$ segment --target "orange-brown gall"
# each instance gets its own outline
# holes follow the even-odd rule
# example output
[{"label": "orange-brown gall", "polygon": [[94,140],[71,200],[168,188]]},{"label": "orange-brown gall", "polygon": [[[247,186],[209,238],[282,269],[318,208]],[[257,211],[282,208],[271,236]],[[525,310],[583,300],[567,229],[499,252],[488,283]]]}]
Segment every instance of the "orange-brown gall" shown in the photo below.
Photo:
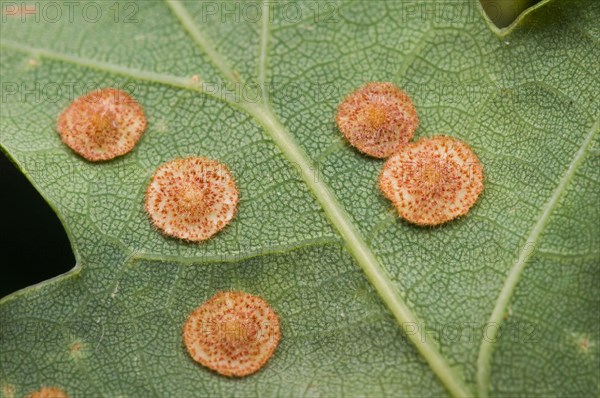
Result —
[{"label": "orange-brown gall", "polygon": [[392,201],[401,217],[412,223],[420,225],[436,225],[444,223],[467,213],[477,200],[483,189],[483,168],[478,158],[466,144],[454,138],[445,136],[439,136],[431,138],[424,138],[406,146],[396,154],[387,160],[379,177],[379,186],[384,195]]},{"label": "orange-brown gall", "polygon": [[90,161],[105,161],[130,152],[140,139],[146,127],[146,119],[142,107],[125,92],[112,88],[104,88],[79,97],[60,115],[57,125],[57,129],[63,142],[81,156]]},{"label": "orange-brown gall", "polygon": [[60,389],[56,387],[42,387],[41,389],[33,392],[25,397],[28,398],[68,398],[68,396],[65,392]]},{"label": "orange-brown gall", "polygon": [[368,155],[379,158],[387,158],[399,150],[411,140],[419,122],[415,107],[407,94],[391,83],[387,82],[373,82],[367,84],[347,96],[338,107],[336,118],[338,127],[347,140],[360,151]]},{"label": "orange-brown gall", "polygon": [[242,292],[234,291],[224,291],[216,294],[210,299],[193,311],[188,317],[183,327],[183,339],[189,354],[194,360],[224,376],[242,377],[254,373],[264,366],[273,354],[280,340],[280,326],[278,316],[265,300],[259,297]]},{"label": "orange-brown gall", "polygon": [[227,225],[235,215],[238,201],[238,191],[233,177],[228,168],[217,161],[202,157],[177,158],[161,165],[154,173],[146,192],[146,210],[154,225],[167,235],[185,240],[197,242],[207,240]]}]

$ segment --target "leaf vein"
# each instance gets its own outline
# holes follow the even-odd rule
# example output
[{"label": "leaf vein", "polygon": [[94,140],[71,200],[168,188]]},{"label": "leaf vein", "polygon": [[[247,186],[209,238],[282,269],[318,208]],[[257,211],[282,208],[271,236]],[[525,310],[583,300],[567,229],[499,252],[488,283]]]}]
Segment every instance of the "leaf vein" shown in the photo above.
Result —
[{"label": "leaf vein", "polygon": [[[574,176],[577,169],[582,162],[591,145],[596,134],[600,128],[600,118],[592,126],[560,181],[557,187],[543,208],[539,218],[528,236],[522,249],[517,259],[511,268],[495,304],[493,311],[487,324],[495,324],[499,326],[503,323],[505,313],[523,271],[531,254],[531,245],[536,245],[546,226],[554,209]],[[477,362],[477,385],[479,396],[488,396],[491,371],[491,359],[499,327],[492,330],[493,336],[482,339]]]}]

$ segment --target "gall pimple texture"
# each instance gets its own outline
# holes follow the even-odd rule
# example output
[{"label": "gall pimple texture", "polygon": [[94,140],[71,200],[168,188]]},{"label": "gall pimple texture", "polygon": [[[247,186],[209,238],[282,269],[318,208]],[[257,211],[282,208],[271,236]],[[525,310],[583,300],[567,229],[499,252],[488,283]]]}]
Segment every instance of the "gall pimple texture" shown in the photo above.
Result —
[{"label": "gall pimple texture", "polygon": [[90,161],[105,161],[130,152],[140,139],[146,127],[146,119],[142,107],[125,92],[111,88],[104,88],[79,97],[60,115],[57,125],[57,129],[63,142],[81,156]]},{"label": "gall pimple texture", "polygon": [[44,387],[26,396],[26,398],[68,398],[67,394],[59,388],[55,387]]},{"label": "gall pimple texture", "polygon": [[387,160],[379,177],[379,186],[385,196],[393,202],[400,216],[410,222],[420,225],[438,225],[465,214],[474,205],[483,189],[483,170],[480,161],[466,144],[454,138],[445,136],[438,136],[431,138],[424,138],[406,146],[399,152]]},{"label": "gall pimple texture", "polygon": [[190,157],[182,159],[175,159],[161,165],[154,173],[146,193],[146,210],[154,225],[168,235],[185,240],[197,242],[207,240],[227,225],[235,215],[238,199],[238,191],[233,177],[227,167],[217,161],[201,157]]},{"label": "gall pimple texture", "polygon": [[368,155],[378,158],[387,158],[399,150],[411,140],[418,125],[418,116],[415,108],[407,94],[391,83],[385,82],[371,82],[360,88],[346,97],[338,107],[336,121],[339,129],[350,143],[360,151]]},{"label": "gall pimple texture", "polygon": [[183,330],[183,340],[190,356],[196,361],[222,375],[240,377],[249,375],[259,370],[272,356],[280,340],[280,328],[278,316],[269,305],[262,298],[242,292],[230,291],[224,291],[216,294],[190,314],[185,323]]}]

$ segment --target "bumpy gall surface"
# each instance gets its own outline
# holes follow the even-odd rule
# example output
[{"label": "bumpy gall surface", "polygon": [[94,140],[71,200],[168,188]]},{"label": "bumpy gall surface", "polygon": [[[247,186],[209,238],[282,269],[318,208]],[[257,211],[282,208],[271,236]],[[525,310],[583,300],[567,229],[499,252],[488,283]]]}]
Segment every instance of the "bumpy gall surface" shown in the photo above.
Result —
[{"label": "bumpy gall surface", "polygon": [[167,235],[185,240],[197,242],[207,240],[227,225],[231,221],[235,214],[238,201],[238,191],[233,177],[227,167],[217,161],[201,157],[178,158],[162,164],[154,173],[146,192],[146,210],[154,225]]},{"label": "bumpy gall surface", "polygon": [[410,222],[420,225],[438,225],[465,214],[474,205],[483,189],[483,168],[478,158],[466,144],[454,138],[445,136],[438,136],[431,138],[424,138],[406,146],[399,152],[387,160],[379,177],[379,186],[384,195],[393,202],[400,216]]},{"label": "bumpy gall surface", "polygon": [[141,137],[146,127],[146,119],[142,107],[125,92],[112,88],[104,88],[77,98],[58,118],[57,129],[63,142],[81,156],[90,161],[105,161],[127,153],[132,150]]},{"label": "bumpy gall surface", "polygon": [[379,158],[387,158],[399,150],[411,140],[419,122],[416,110],[407,94],[391,83],[387,82],[373,82],[365,85],[347,96],[338,107],[336,118],[338,127],[347,140],[360,151],[368,155]]},{"label": "bumpy gall surface", "polygon": [[183,330],[183,339],[189,354],[194,360],[224,376],[242,377],[254,373],[264,366],[273,354],[280,340],[280,328],[278,316],[270,306],[262,298],[238,291],[224,291],[216,294],[190,314],[185,323]]},{"label": "bumpy gall surface", "polygon": [[26,396],[26,398],[68,398],[67,394],[63,391],[56,387],[44,387]]}]

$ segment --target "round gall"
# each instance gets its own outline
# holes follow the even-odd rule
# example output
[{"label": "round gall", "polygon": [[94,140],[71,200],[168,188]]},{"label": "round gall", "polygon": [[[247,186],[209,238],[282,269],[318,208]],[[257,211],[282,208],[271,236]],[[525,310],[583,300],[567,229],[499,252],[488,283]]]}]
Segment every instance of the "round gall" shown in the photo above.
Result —
[{"label": "round gall", "polygon": [[105,88],[77,98],[58,118],[57,129],[63,142],[85,159],[92,161],[106,161],[125,154],[131,151],[140,139],[146,127],[146,119],[142,107],[125,92],[111,88]]},{"label": "round gall", "polygon": [[436,225],[444,223],[467,213],[477,200],[483,189],[483,168],[478,158],[466,144],[454,138],[445,136],[430,137],[409,144],[396,154],[387,160],[379,177],[379,186],[384,195],[392,201],[401,217],[412,223],[420,225]]},{"label": "round gall", "polygon": [[261,298],[247,293],[236,291],[224,291],[216,294],[210,299],[193,311],[188,317],[183,327],[183,339],[189,354],[194,360],[224,376],[242,377],[254,373],[264,366],[273,354],[280,340],[280,326],[278,316],[266,301]]},{"label": "round gall", "polygon": [[338,127],[347,140],[360,151],[368,155],[378,158],[387,158],[399,150],[410,141],[419,122],[415,107],[407,94],[391,83],[387,82],[373,82],[367,84],[347,96],[338,107],[336,118]]},{"label": "round gall", "polygon": [[201,157],[178,158],[163,164],[154,172],[146,192],[146,199],[145,208],[153,224],[167,235],[185,240],[199,242],[210,238],[229,224],[235,214],[238,201],[238,191],[233,177],[228,168],[217,161]]},{"label": "round gall", "polygon": [[27,395],[26,398],[68,398],[67,394],[59,388],[55,387],[42,387],[42,388]]}]

